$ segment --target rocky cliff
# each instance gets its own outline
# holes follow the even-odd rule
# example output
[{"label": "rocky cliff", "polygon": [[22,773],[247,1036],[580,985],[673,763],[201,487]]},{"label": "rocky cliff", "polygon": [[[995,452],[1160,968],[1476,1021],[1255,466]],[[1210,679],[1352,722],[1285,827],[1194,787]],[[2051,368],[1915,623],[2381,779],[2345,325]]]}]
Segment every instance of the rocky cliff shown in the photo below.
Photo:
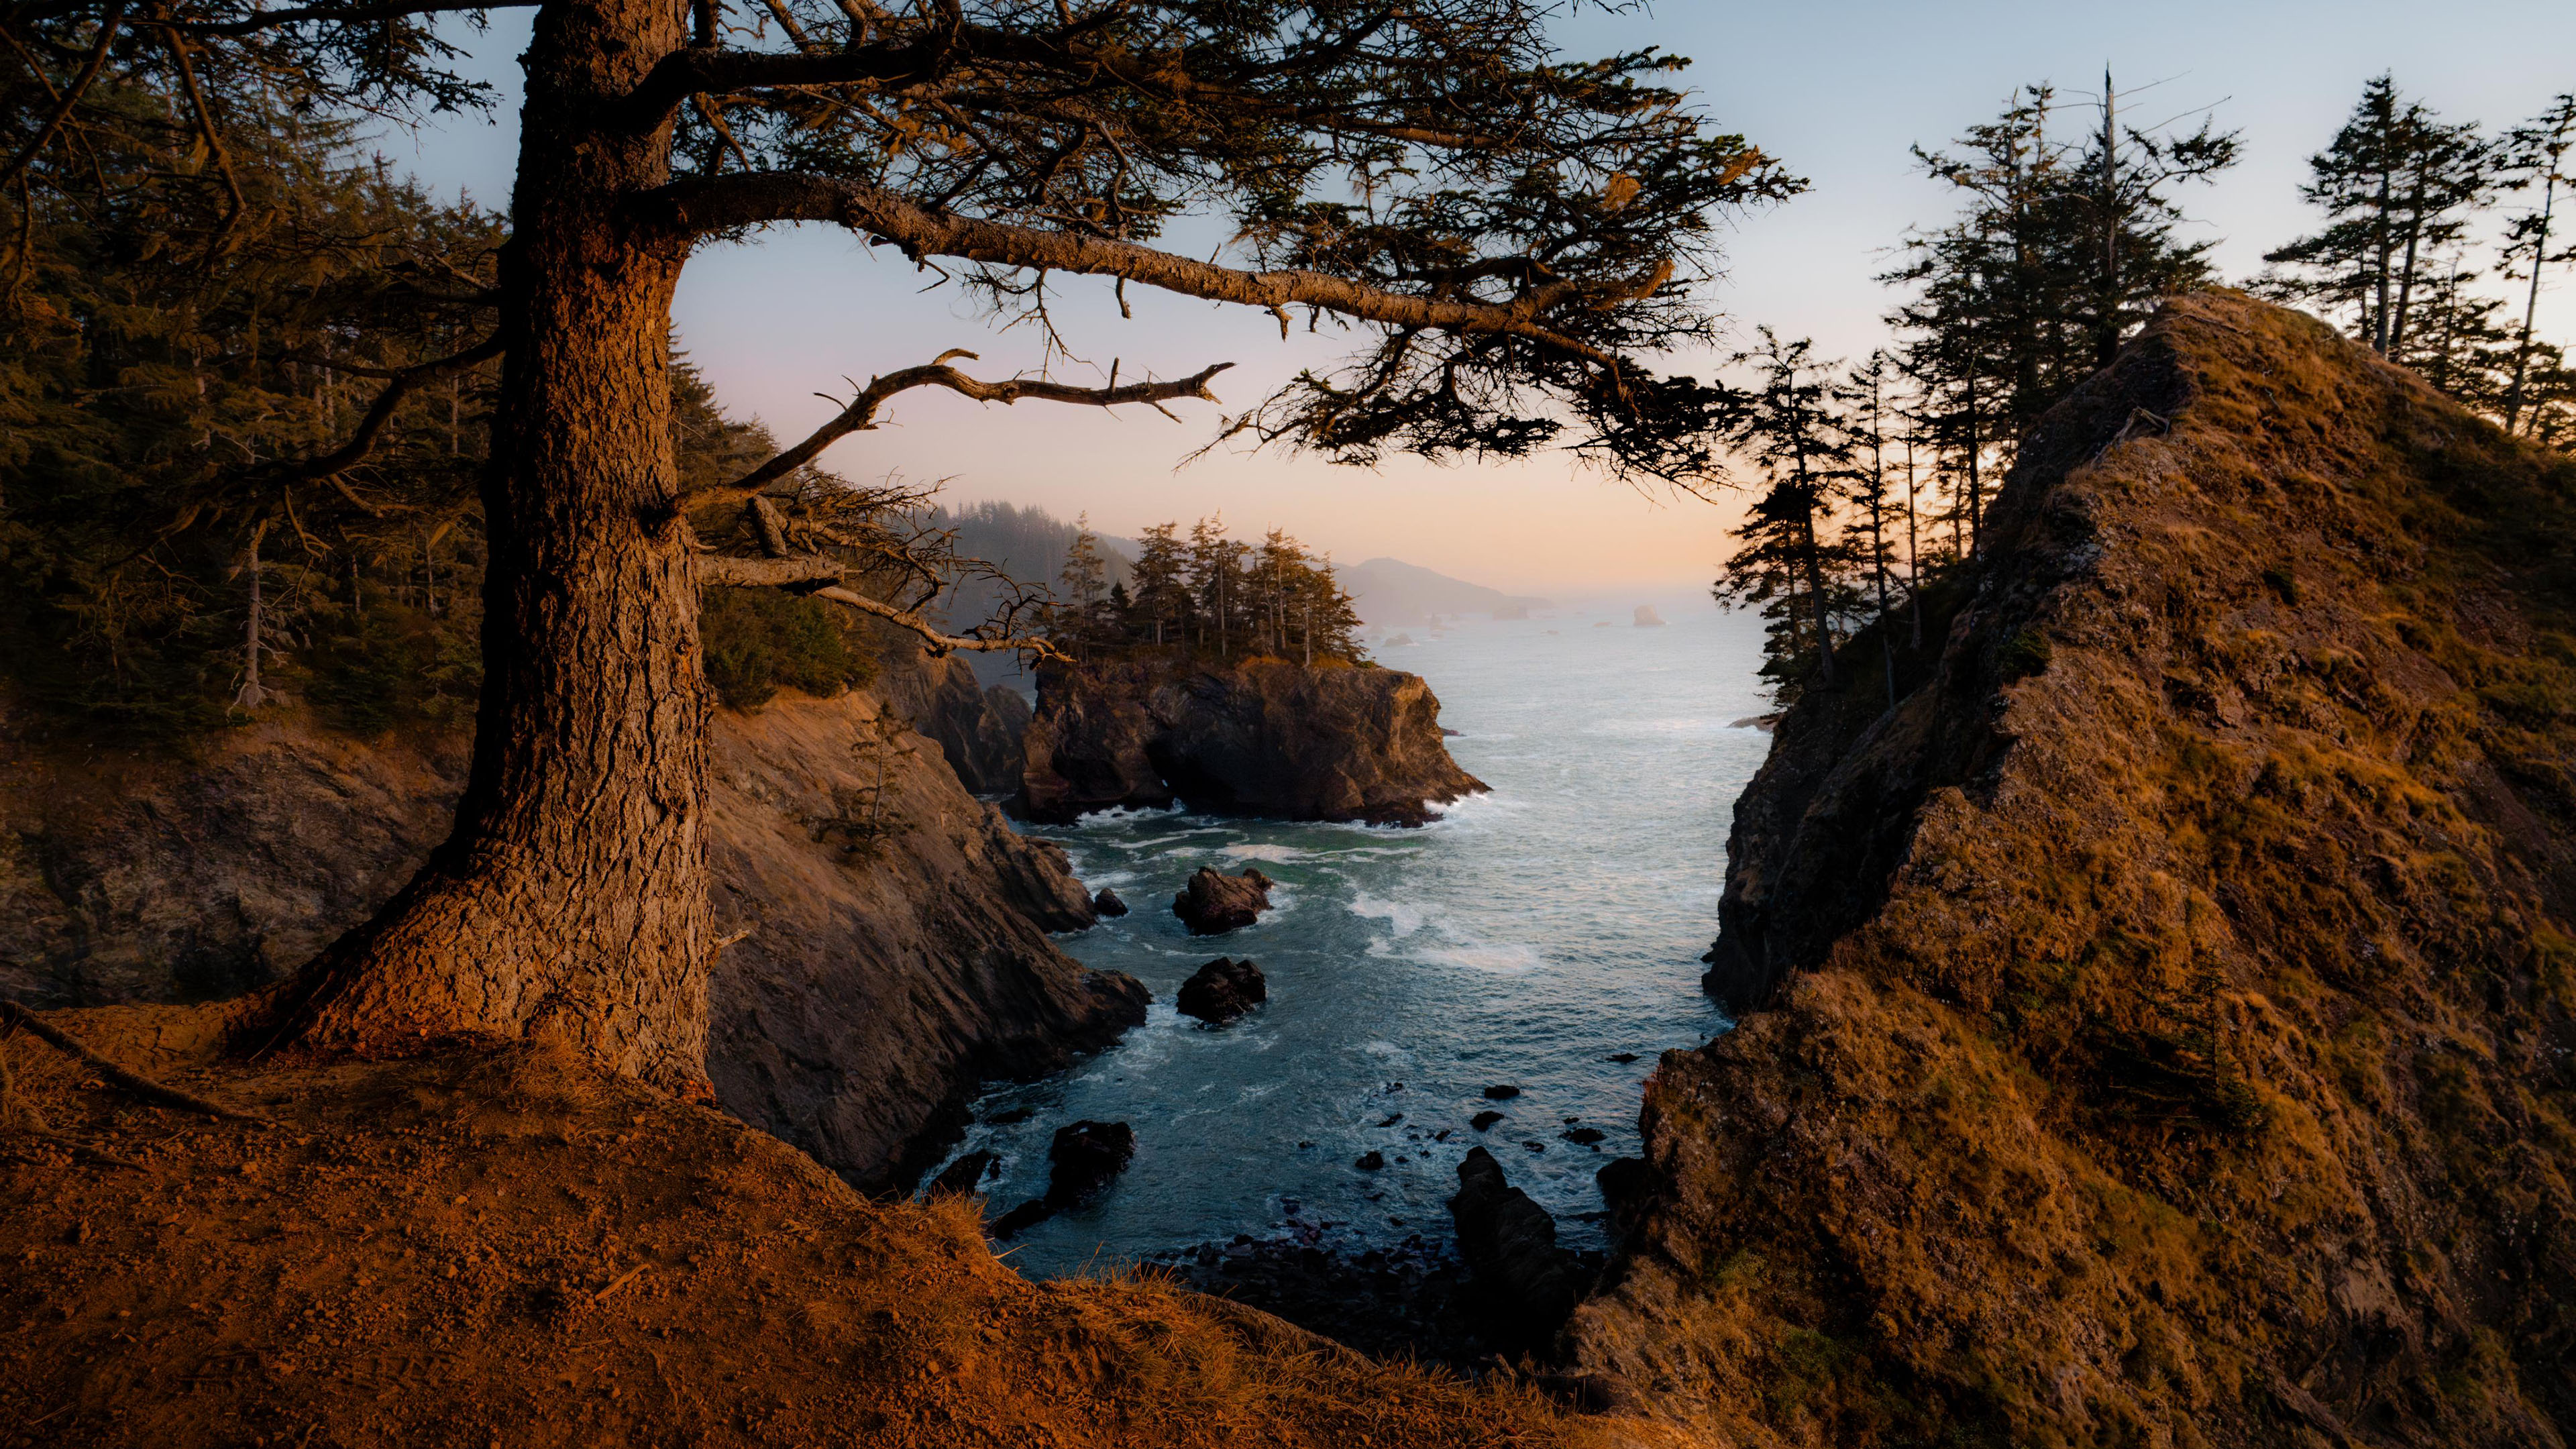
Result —
[{"label": "rocky cliff", "polygon": [[1034,819],[1064,823],[1086,812],[1121,806],[1159,808],[1182,800],[1195,810],[1298,820],[1340,820],[1417,826],[1434,817],[1431,807],[1486,788],[1451,759],[1439,728],[1439,702],[1419,676],[1378,668],[1307,668],[1275,661],[1219,668],[1136,663],[1051,671],[1042,679],[1036,717],[1028,730],[1020,806]]},{"label": "rocky cliff", "polygon": [[1571,1354],[1655,1415],[1745,1444],[2562,1445],[2576,1427],[2576,508],[2576,466],[2522,447],[2308,318],[2221,293],[2174,302],[2114,364],[2048,417],[2006,486],[1945,643],[1890,712],[1874,669],[1798,703],[1739,809],[1709,986],[1744,1015],[1732,1033],[1662,1061],[1643,1105],[1650,1181],[1618,1282],[1576,1313]]},{"label": "rocky cliff", "polygon": [[[865,1187],[908,1182],[928,1161],[979,1079],[1047,1071],[1142,1019],[1144,994],[1129,978],[1084,970],[1045,937],[1092,923],[1091,904],[1055,847],[1024,839],[963,787],[936,747],[881,695],[939,700],[965,670],[896,662],[875,690],[822,701],[787,695],[755,713],[720,712],[713,732],[710,819],[719,936],[733,938],[714,968],[709,1069],[722,1103]],[[219,998],[275,978],[390,895],[443,833],[464,773],[462,739],[353,741],[288,716],[225,732],[188,759],[97,754],[0,734],[0,995],[42,1005]]]}]

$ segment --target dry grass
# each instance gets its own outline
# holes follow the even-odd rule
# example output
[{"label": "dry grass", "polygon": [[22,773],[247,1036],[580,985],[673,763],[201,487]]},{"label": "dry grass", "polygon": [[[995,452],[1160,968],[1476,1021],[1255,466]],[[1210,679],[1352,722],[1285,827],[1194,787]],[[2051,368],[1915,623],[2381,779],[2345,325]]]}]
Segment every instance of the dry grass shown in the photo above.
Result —
[{"label": "dry grass", "polygon": [[0,1367],[0,1444],[130,1446],[999,1445],[1516,1445],[1652,1441],[1616,1420],[1573,1421],[1536,1391],[1369,1360],[1263,1315],[1138,1276],[1030,1284],[992,1256],[966,1206],[870,1202],[768,1136],[533,1046],[395,1062],[244,1070],[203,1055],[203,1013],[159,1007],[61,1014],[51,1019],[118,1058],[279,1122],[267,1129],[142,1106],[22,1035],[8,1044],[11,1106],[140,1164],[117,1170],[75,1160],[62,1139],[3,1135],[0,1319],[13,1327]]},{"label": "dry grass", "polygon": [[[1704,1426],[1751,1422],[1796,1444],[2558,1444],[2576,1428],[2576,1026],[2567,997],[2576,875],[2576,465],[2527,450],[2297,314],[2219,295],[2178,303],[2116,368],[2057,414],[1997,508],[1992,566],[1932,678],[1893,719],[1820,696],[1782,722],[1767,806],[1782,824],[1734,862],[1734,890],[1757,892],[1802,974],[1727,1039],[1667,1062],[1648,1088],[1650,1150],[1676,1184],[1626,1285],[1584,1317],[1589,1364],[1662,1385],[1668,1414]],[[2170,432],[2103,446],[2138,406],[2174,419]],[[1790,924],[1838,912],[1853,924],[1801,938]],[[1760,1275],[1710,1270],[1750,1246]],[[1846,842],[1894,838],[1887,861]]]}]

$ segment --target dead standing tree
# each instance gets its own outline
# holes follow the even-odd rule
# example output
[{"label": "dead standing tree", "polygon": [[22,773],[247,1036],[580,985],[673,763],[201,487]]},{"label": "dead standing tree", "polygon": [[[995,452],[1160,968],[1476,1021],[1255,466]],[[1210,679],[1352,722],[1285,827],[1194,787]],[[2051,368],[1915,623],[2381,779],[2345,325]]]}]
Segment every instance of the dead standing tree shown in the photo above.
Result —
[{"label": "dead standing tree", "polygon": [[[1677,62],[1649,51],[1578,63],[1555,55],[1546,32],[1570,1],[920,0],[900,13],[876,0],[543,0],[527,52],[517,178],[489,336],[461,358],[392,378],[388,398],[497,352],[501,369],[482,501],[490,544],[477,741],[453,835],[395,900],[248,1013],[243,1039],[259,1048],[397,1050],[428,1037],[548,1035],[661,1085],[701,1090],[710,930],[704,816],[708,703],[697,640],[697,593],[707,584],[796,587],[894,617],[948,648],[1001,642],[941,636],[915,613],[845,584],[855,551],[768,486],[831,439],[819,436],[738,485],[747,557],[716,554],[700,536],[709,500],[683,496],[673,472],[668,310],[682,269],[699,245],[783,222],[825,222],[962,278],[999,312],[1043,318],[1050,284],[1068,273],[1144,286],[1354,328],[1373,338],[1343,372],[1302,375],[1234,427],[1355,461],[1395,450],[1516,456],[1551,443],[1667,479],[1699,469],[1718,394],[1635,360],[1708,335],[1687,285],[1710,261],[1710,209],[1786,195],[1798,185],[1741,138],[1716,134],[1661,79]],[[0,186],[70,170],[81,130],[116,123],[91,90],[101,73],[185,61],[213,143],[228,100],[290,73],[325,100],[378,109],[475,103],[432,19],[453,0],[155,0],[15,8],[1,23],[41,72],[9,92],[18,137]],[[1096,389],[974,380],[940,360],[872,384],[862,413],[906,387],[1099,405],[1206,396],[1206,377]],[[1234,238],[1211,260],[1156,245],[1177,217],[1229,217]],[[363,436],[315,467],[347,467]],[[904,550],[879,536],[855,554]]]}]

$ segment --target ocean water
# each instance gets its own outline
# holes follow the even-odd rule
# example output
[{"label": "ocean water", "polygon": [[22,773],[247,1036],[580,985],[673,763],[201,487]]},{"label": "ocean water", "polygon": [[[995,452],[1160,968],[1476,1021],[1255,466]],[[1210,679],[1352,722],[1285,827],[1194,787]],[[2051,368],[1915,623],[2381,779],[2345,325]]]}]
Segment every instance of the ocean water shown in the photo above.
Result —
[{"label": "ocean water", "polygon": [[[1228,820],[1177,811],[1115,812],[1029,832],[1062,843],[1087,885],[1115,888],[1133,914],[1058,941],[1086,964],[1131,973],[1154,995],[1146,1024],[1057,1076],[987,1092],[959,1152],[992,1149],[1002,1164],[984,1186],[995,1214],[1045,1190],[1051,1133],[1076,1119],[1127,1121],[1138,1137],[1134,1163],[1099,1200],[1024,1232],[1008,1260],[1033,1277],[1113,1267],[1209,1244],[1296,1234],[1347,1251],[1448,1238],[1457,1162],[1478,1143],[1560,1221],[1560,1241],[1579,1249],[1604,1244],[1595,1172],[1614,1155],[1636,1153],[1639,1086],[1663,1049],[1697,1046],[1728,1023],[1699,989],[1700,956],[1714,935],[1732,803],[1767,751],[1770,736],[1732,723],[1767,709],[1755,688],[1759,626],[1701,601],[1657,600],[1667,627],[1633,627],[1627,606],[1515,622],[1470,621],[1373,647],[1382,663],[1424,675],[1440,698],[1454,756],[1491,787],[1421,830]],[[1277,882],[1273,909],[1252,929],[1192,939],[1169,910],[1172,897],[1197,867],[1258,868]],[[1268,976],[1268,1004],[1216,1030],[1175,1013],[1172,998],[1193,969],[1220,955],[1254,959]],[[1469,1120],[1486,1108],[1507,1115],[1482,1133]],[[1596,1145],[1566,1140],[1579,1127],[1606,1134]],[[1384,1157],[1381,1171],[1354,1166],[1370,1150]],[[1507,1101],[1483,1095],[1497,1084],[1521,1089]]]}]

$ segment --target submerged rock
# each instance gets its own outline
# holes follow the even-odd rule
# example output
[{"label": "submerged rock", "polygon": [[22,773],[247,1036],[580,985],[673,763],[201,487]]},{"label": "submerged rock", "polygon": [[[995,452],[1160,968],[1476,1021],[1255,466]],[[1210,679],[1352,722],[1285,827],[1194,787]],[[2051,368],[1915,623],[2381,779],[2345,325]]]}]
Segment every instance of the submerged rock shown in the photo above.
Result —
[{"label": "submerged rock", "polygon": [[1180,987],[1176,1001],[1178,1011],[1212,1025],[1223,1025],[1239,1017],[1266,1000],[1266,979],[1254,962],[1221,957],[1202,966]]},{"label": "submerged rock", "polygon": [[979,1192],[981,1181],[995,1169],[999,1160],[994,1152],[979,1150],[962,1155],[933,1178],[929,1188],[929,1194],[973,1195]]},{"label": "submerged rock", "polygon": [[1224,667],[1134,663],[1051,670],[1042,676],[1037,714],[1027,733],[1027,760],[1017,804],[1032,819],[1062,823],[1092,811],[1122,806],[1161,808],[1183,799],[1195,810],[1272,818],[1420,825],[1434,818],[1430,807],[1486,788],[1451,758],[1438,727],[1438,702],[1419,676],[1383,668],[1255,663]]},{"label": "submerged rock", "polygon": [[1047,1200],[1059,1210],[1085,1203],[1102,1191],[1133,1159],[1136,1138],[1129,1123],[1082,1120],[1057,1130],[1052,1140],[1049,1155],[1052,1168]]},{"label": "submerged rock", "polygon": [[1117,918],[1129,914],[1130,909],[1114,891],[1104,887],[1093,898],[1093,910],[1099,918]]},{"label": "submerged rock", "polygon": [[1194,935],[1216,935],[1251,926],[1270,905],[1269,892],[1274,882],[1251,867],[1234,876],[1224,876],[1211,867],[1202,867],[1191,877],[1185,889],[1175,897],[1173,911]]},{"label": "submerged rock", "polygon": [[1134,1132],[1128,1123],[1082,1120],[1056,1130],[1049,1149],[1051,1169],[1048,1189],[1043,1196],[1025,1201],[995,1222],[988,1231],[995,1238],[1009,1238],[1054,1214],[1083,1205],[1097,1197],[1131,1161],[1135,1150]]},{"label": "submerged rock", "polygon": [[1522,1090],[1518,1085],[1504,1084],[1497,1084],[1484,1087],[1482,1094],[1486,1099],[1498,1101],[1514,1099],[1520,1095]]},{"label": "submerged rock", "polygon": [[1470,1150],[1458,1169],[1460,1189],[1449,1201],[1461,1252],[1471,1271],[1471,1281],[1497,1315],[1497,1331],[1489,1336],[1506,1345],[1526,1349],[1542,1348],[1570,1315],[1587,1277],[1576,1255],[1557,1246],[1554,1219],[1522,1190],[1509,1185],[1497,1160],[1481,1146]]},{"label": "submerged rock", "polygon": [[1474,1130],[1482,1132],[1505,1119],[1507,1114],[1500,1111],[1490,1109],[1477,1112],[1471,1119],[1470,1125]]},{"label": "submerged rock", "polygon": [[1381,1151],[1373,1149],[1356,1158],[1353,1164],[1354,1168],[1361,1171],[1375,1172],[1385,1168],[1386,1161]]}]

